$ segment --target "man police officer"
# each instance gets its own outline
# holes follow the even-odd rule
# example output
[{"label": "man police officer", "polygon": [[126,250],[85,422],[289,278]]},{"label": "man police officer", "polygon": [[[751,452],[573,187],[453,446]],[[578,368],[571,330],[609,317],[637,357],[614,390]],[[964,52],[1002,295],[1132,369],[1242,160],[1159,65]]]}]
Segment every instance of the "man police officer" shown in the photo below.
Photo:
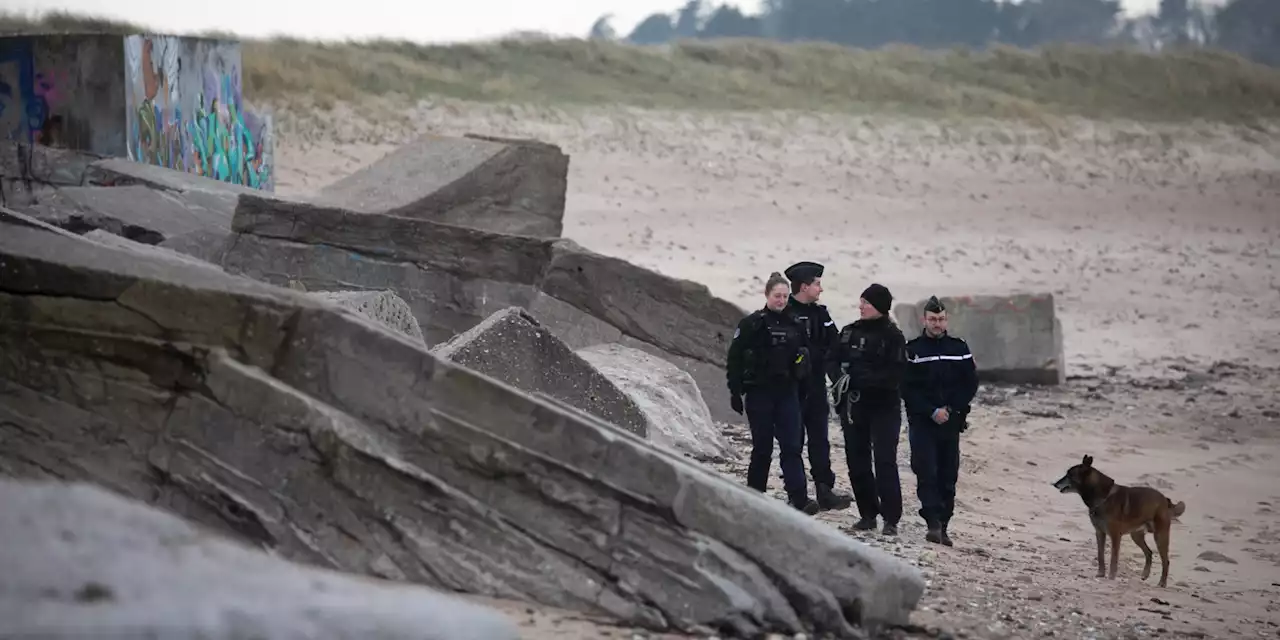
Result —
[{"label": "man police officer", "polygon": [[851,496],[835,490],[835,476],[831,466],[829,432],[830,406],[827,391],[827,358],[834,356],[839,332],[826,306],[818,303],[822,290],[823,265],[805,261],[791,265],[783,272],[792,285],[787,309],[803,328],[808,338],[809,353],[812,369],[808,379],[801,383],[799,394],[802,421],[807,440],[811,474],[815,485],[817,502],[823,510],[838,510],[848,508],[852,502]]},{"label": "man police officer", "polygon": [[927,524],[926,541],[952,546],[947,527],[953,513],[960,458],[960,433],[966,430],[970,404],[977,391],[978,379],[972,353],[965,341],[946,332],[948,321],[945,306],[933,295],[923,309],[924,328],[921,334],[906,343],[907,367],[903,378],[902,393],[908,421],[911,468],[917,479],[917,494],[921,504],[920,515]]}]

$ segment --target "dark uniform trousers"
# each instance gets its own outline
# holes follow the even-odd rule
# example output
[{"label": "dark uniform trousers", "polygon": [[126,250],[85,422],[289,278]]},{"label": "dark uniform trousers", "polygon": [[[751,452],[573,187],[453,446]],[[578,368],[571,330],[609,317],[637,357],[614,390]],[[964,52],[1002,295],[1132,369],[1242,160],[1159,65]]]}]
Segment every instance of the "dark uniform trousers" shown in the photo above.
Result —
[{"label": "dark uniform trousers", "polygon": [[744,399],[744,409],[750,425],[753,449],[747,472],[747,483],[749,487],[761,492],[766,491],[773,450],[773,439],[777,440],[779,447],[779,460],[783,476],[785,490],[792,504],[803,505],[807,500],[807,481],[805,476],[802,455],[804,434],[800,422],[800,410],[797,384],[775,385],[748,389]]},{"label": "dark uniform trousers", "polygon": [[927,418],[911,417],[908,426],[908,435],[911,452],[911,470],[917,478],[917,495],[921,504],[919,515],[927,522],[945,525],[953,515],[960,460],[960,430],[954,426],[947,424],[940,425]]},{"label": "dark uniform trousers", "polygon": [[846,454],[854,496],[861,518],[881,516],[887,523],[898,523],[902,514],[902,498],[897,456],[902,420],[898,403],[895,397],[892,403],[882,402],[869,406],[855,405],[849,412],[848,421],[842,417],[842,429],[846,443]]},{"label": "dark uniform trousers", "polygon": [[812,478],[815,484],[824,484],[831,488],[835,486],[835,475],[831,468],[829,434],[830,405],[825,381],[820,371],[801,384],[800,393],[800,409],[804,428],[801,434],[802,441],[806,440]]}]

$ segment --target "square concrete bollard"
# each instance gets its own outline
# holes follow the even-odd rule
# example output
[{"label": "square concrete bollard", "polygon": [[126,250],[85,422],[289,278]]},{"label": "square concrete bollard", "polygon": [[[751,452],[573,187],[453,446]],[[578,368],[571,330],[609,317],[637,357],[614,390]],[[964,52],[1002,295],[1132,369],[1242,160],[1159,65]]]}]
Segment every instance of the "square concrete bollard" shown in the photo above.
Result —
[{"label": "square concrete bollard", "polygon": [[[996,382],[1043,385],[1065,384],[1062,326],[1056,315],[1054,299],[1052,293],[1025,293],[1005,296],[967,296],[939,297],[949,314],[949,333],[966,341],[970,346],[982,382]],[[896,320],[909,340],[923,330],[923,309],[926,299],[915,303],[904,303],[895,306],[893,312]]]}]

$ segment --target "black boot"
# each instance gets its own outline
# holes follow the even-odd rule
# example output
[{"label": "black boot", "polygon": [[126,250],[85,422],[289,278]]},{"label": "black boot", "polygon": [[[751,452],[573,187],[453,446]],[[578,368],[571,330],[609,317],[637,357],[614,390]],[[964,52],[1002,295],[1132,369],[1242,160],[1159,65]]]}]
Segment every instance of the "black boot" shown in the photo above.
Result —
[{"label": "black boot", "polygon": [[898,534],[897,523],[885,522],[883,526],[881,531],[882,535],[887,536],[897,536]]},{"label": "black boot", "polygon": [[946,546],[953,547],[953,543],[949,536],[947,528],[948,524],[945,522],[941,524],[940,531],[940,543]]},{"label": "black boot", "polygon": [[852,497],[836,490],[834,488],[824,484],[818,483],[816,486],[817,501],[822,510],[842,510],[848,508],[852,503]]},{"label": "black boot", "polygon": [[807,498],[803,501],[792,501],[792,506],[806,514],[811,516],[816,514],[822,509],[817,502]]},{"label": "black boot", "polygon": [[866,531],[870,531],[876,529],[877,519],[874,516],[870,517],[864,517],[852,526],[855,530]]},{"label": "black boot", "polygon": [[941,524],[934,522],[928,522],[927,525],[926,541],[933,543],[942,544],[943,536],[943,530]]}]

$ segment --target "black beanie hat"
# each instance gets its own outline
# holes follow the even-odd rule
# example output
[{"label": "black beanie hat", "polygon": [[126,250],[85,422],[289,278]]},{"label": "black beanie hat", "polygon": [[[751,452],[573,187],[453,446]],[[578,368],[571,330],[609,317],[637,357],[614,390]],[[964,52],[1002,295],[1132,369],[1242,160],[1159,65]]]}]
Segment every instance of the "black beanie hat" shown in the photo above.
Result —
[{"label": "black beanie hat", "polygon": [[892,295],[890,291],[882,285],[877,283],[873,283],[862,292],[861,297],[864,299],[883,315],[888,315],[892,305]]}]

